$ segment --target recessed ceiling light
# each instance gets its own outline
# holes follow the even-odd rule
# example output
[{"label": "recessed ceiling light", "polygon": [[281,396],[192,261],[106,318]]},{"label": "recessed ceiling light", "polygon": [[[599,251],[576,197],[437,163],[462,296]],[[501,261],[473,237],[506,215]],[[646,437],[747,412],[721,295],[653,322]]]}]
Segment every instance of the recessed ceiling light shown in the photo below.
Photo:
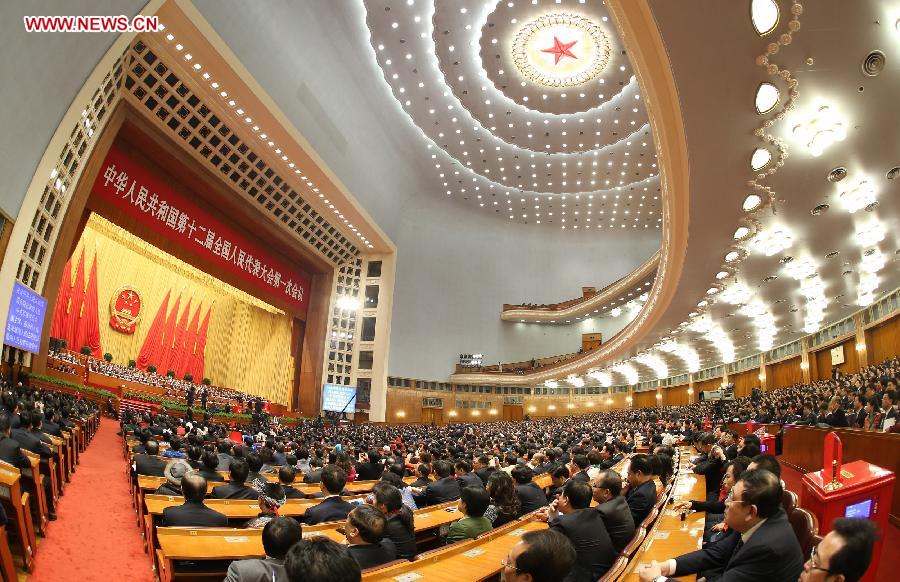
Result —
[{"label": "recessed ceiling light", "polygon": [[778,103],[780,95],[779,89],[772,84],[767,82],[763,82],[758,87],[755,98],[755,106],[758,114],[765,114],[771,111]]},{"label": "recessed ceiling light", "polygon": [[750,229],[744,226],[741,226],[736,229],[733,236],[734,239],[739,240],[744,238],[750,234]]},{"label": "recessed ceiling light", "polygon": [[728,262],[733,262],[740,258],[740,253],[737,251],[731,251],[725,255],[725,260]]},{"label": "recessed ceiling light", "polygon": [[748,212],[754,210],[760,206],[762,202],[761,197],[755,194],[749,194],[745,199],[742,206],[743,210]]},{"label": "recessed ceiling light", "polygon": [[720,279],[719,280],[727,278],[730,274],[726,271],[721,271],[716,274],[716,279]]},{"label": "recessed ceiling light", "polygon": [[825,203],[824,204],[820,204],[811,209],[810,213],[815,216],[821,215],[825,213],[829,210],[830,206],[829,204]]},{"label": "recessed ceiling light", "polygon": [[780,15],[779,8],[775,0],[752,0],[751,5],[751,22],[758,35],[763,36],[773,31],[777,26]]},{"label": "recessed ceiling light", "polygon": [[772,157],[768,149],[758,148],[752,154],[750,163],[752,171],[757,171],[763,168],[769,164]]}]

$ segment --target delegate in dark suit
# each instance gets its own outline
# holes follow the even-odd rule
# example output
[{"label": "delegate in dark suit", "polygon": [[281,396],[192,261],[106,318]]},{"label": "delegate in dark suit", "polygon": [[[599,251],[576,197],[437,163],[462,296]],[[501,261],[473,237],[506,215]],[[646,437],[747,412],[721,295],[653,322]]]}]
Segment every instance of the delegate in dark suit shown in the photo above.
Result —
[{"label": "delegate in dark suit", "polygon": [[762,524],[752,535],[749,540],[739,546],[742,539],[741,534],[734,532],[721,540],[707,545],[704,549],[675,558],[676,568],[673,576],[678,577],[692,573],[705,572],[709,581],[717,580],[721,582],[746,582],[762,580],[775,581],[792,581],[798,578],[803,568],[803,559],[800,547],[786,514],[783,510],[779,510]]},{"label": "delegate in dark suit", "polygon": [[[425,487],[424,494],[420,497],[415,497],[416,502],[419,507],[443,503],[460,499],[461,495],[460,485],[458,481],[450,477],[445,477],[432,482]],[[424,501],[421,504],[420,499]]]},{"label": "delegate in dark suit", "polygon": [[354,508],[354,505],[342,499],[338,496],[333,496],[325,499],[320,503],[306,510],[303,522],[310,525],[326,522],[344,520],[349,512]]},{"label": "delegate in dark suit", "polygon": [[705,459],[698,460],[694,468],[694,473],[705,475],[706,493],[717,492],[720,488],[722,477],[722,469],[724,465],[724,461],[711,455],[707,455]]},{"label": "delegate in dark suit", "polygon": [[259,494],[253,488],[246,485],[242,482],[238,483],[230,482],[226,484],[214,487],[210,493],[210,497],[216,499],[259,499]]},{"label": "delegate in dark suit", "polygon": [[517,485],[516,490],[521,503],[521,508],[522,514],[526,514],[545,506],[549,503],[542,489],[534,482]]},{"label": "delegate in dark suit", "polygon": [[30,462],[21,450],[20,443],[15,439],[8,437],[0,437],[0,460],[10,464],[18,468],[31,468]]},{"label": "delegate in dark suit", "polygon": [[233,561],[229,567],[224,582],[282,582],[287,580],[283,559],[267,558],[263,559],[250,559]]},{"label": "delegate in dark suit", "polygon": [[656,491],[654,481],[648,480],[638,487],[629,489],[625,496],[626,501],[628,505],[635,525],[641,524],[645,518],[649,515],[656,501]]},{"label": "delegate in dark suit", "polygon": [[359,564],[361,569],[365,570],[367,568],[380,565],[395,560],[397,556],[396,548],[393,542],[387,539],[382,539],[381,541],[373,544],[349,545],[348,549],[350,553]]},{"label": "delegate in dark suit", "polygon": [[133,460],[136,473],[140,475],[163,477],[166,464],[167,464],[165,460],[156,456],[142,454],[133,456]]},{"label": "delegate in dark suit", "polygon": [[228,527],[228,518],[223,514],[208,507],[201,502],[193,501],[185,501],[185,503],[179,506],[168,507],[164,509],[160,525],[168,527],[176,526],[195,527]]},{"label": "delegate in dark suit", "polygon": [[636,529],[632,514],[626,499],[622,495],[611,499],[600,505],[595,508],[600,515],[606,527],[614,548],[617,552],[621,552],[634,537]]},{"label": "delegate in dark suit", "polygon": [[575,565],[563,582],[594,582],[611,568],[617,557],[617,553],[612,544],[611,540],[600,515],[595,509],[589,507],[576,510],[570,513],[560,515],[549,523],[551,529],[555,529],[566,536],[572,543],[576,551],[576,560]]},{"label": "delegate in dark suit", "polygon": [[460,487],[484,487],[484,484],[481,480],[476,474],[472,473],[468,473],[463,475],[458,475],[457,480],[459,483]]},{"label": "delegate in dark suit", "polygon": [[39,436],[32,432],[21,429],[12,429],[12,438],[19,442],[22,448],[38,455],[42,458],[52,458],[52,452],[46,444],[42,442]]}]

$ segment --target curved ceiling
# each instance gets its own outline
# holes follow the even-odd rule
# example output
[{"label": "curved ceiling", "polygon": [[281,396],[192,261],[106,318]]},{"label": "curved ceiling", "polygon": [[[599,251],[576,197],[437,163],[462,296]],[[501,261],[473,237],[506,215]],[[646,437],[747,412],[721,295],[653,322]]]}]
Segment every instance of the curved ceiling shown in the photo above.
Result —
[{"label": "curved ceiling", "polygon": [[[898,235],[900,227],[898,134],[898,113],[893,102],[900,89],[900,76],[890,57],[900,51],[897,11],[873,1],[856,4],[850,12],[839,2],[778,3],[779,16],[773,30],[762,36],[753,26],[750,10],[719,12],[714,25],[698,27],[709,20],[706,7],[698,2],[675,3],[653,0],[650,4],[668,53],[679,92],[691,161],[691,205],[703,211],[692,224],[683,273],[676,296],[652,332],[630,347],[628,360],[608,363],[601,381],[633,384],[734,361],[795,340],[849,316],[900,286]],[[776,4],[755,0],[753,6]],[[768,162],[755,168],[754,160]]]},{"label": "curved ceiling", "polygon": [[433,166],[434,191],[466,201],[472,207],[506,220],[565,229],[660,228],[662,220],[656,153],[644,104],[630,63],[603,3],[580,0],[548,0],[429,2],[422,0],[367,0],[365,4],[373,54],[394,96],[410,120],[421,132]]}]

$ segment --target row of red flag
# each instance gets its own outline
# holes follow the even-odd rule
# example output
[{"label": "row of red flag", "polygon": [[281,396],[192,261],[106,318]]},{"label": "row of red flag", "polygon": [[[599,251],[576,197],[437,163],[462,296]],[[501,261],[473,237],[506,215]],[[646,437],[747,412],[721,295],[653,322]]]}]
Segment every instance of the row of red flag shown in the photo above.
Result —
[{"label": "row of red flag", "polygon": [[[179,379],[190,373],[195,384],[202,381],[205,365],[205,350],[211,311],[210,307],[200,323],[202,304],[191,314],[191,297],[179,318],[181,295],[177,297],[172,310],[167,309],[171,293],[169,289],[155,316],[136,360],[137,367],[144,369],[153,364],[161,375],[173,370]],[[93,357],[101,357],[102,353],[100,334],[98,300],[97,253],[94,255],[87,283],[85,287],[85,252],[82,248],[76,268],[73,282],[71,259],[65,265],[58,294],[50,333],[51,337],[64,339],[71,350],[80,351],[83,346],[90,346]]]},{"label": "row of red flag", "polygon": [[155,316],[136,361],[137,367],[144,369],[151,365],[156,366],[158,374],[165,374],[170,370],[174,371],[177,378],[182,378],[187,374],[192,374],[194,383],[198,383],[202,380],[205,366],[205,353],[211,310],[211,306],[206,312],[201,324],[200,319],[202,304],[195,309],[192,317],[190,312],[191,304],[193,298],[189,298],[186,306],[179,317],[181,294],[177,298],[170,312],[168,306],[171,294],[171,289],[166,295]]},{"label": "row of red flag", "polygon": [[65,340],[71,350],[80,351],[83,346],[89,346],[94,356],[98,357],[102,354],[99,322],[97,269],[97,252],[94,253],[88,283],[85,289],[85,251],[82,247],[76,270],[74,282],[72,278],[71,258],[65,265],[58,294],[50,333],[51,337]]}]

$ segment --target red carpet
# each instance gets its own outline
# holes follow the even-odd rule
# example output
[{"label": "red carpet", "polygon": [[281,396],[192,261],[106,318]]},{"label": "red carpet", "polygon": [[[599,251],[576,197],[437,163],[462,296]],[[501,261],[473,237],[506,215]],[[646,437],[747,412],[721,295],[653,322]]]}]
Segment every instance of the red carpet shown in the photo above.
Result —
[{"label": "red carpet", "polygon": [[[891,525],[886,533],[881,558],[876,575],[875,582],[892,582],[897,580],[897,573],[891,569],[896,567],[896,556],[900,555],[900,529]],[[803,488],[802,483],[802,474],[792,468],[782,465],[782,477],[786,487],[800,496]]]},{"label": "red carpet", "polygon": [[47,537],[39,543],[35,559],[35,569],[28,582],[57,582],[69,580],[108,582],[114,580],[127,580],[131,582],[150,582],[154,580],[148,555],[144,551],[129,492],[120,437],[116,435],[118,423],[105,417],[97,434],[80,458],[80,462],[70,484],[65,489],[57,510],[58,520],[50,523]]}]

